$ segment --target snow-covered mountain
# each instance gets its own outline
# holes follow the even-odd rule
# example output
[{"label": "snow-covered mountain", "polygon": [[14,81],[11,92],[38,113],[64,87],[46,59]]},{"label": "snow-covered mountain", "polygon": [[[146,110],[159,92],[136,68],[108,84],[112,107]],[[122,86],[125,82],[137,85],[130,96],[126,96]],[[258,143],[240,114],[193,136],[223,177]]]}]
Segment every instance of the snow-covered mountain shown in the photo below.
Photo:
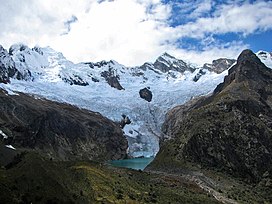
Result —
[{"label": "snow-covered mountain", "polygon": [[[225,59],[219,63],[227,64],[223,70],[216,69],[217,61],[199,68],[193,66],[166,53],[162,55],[153,63],[146,63],[141,66],[135,67],[126,67],[114,61],[103,61],[95,63],[90,62],[75,64],[68,60],[60,53],[48,47],[45,48],[35,47],[31,49],[24,45],[19,44],[11,46],[10,50],[0,55],[0,60],[4,68],[8,64],[14,64],[14,71],[21,74],[19,78],[14,75],[9,75],[10,79],[10,83],[4,84],[3,82],[0,86],[12,94],[16,91],[32,94],[36,97],[44,97],[48,99],[71,104],[94,111],[99,112],[103,115],[115,121],[119,121],[129,118],[130,123],[125,125],[123,129],[127,137],[129,144],[129,154],[134,157],[143,156],[153,156],[159,151],[159,139],[162,135],[160,129],[165,117],[166,112],[171,108],[179,104],[182,104],[194,97],[212,92],[218,83],[223,81],[224,76],[227,74],[227,69],[232,65],[234,61]],[[265,62],[271,63],[271,55],[267,54],[269,59],[264,59],[264,54],[261,53],[257,55]],[[150,94],[148,99],[139,94],[140,90],[145,90],[144,94]],[[10,59],[5,61],[1,55]]]}]

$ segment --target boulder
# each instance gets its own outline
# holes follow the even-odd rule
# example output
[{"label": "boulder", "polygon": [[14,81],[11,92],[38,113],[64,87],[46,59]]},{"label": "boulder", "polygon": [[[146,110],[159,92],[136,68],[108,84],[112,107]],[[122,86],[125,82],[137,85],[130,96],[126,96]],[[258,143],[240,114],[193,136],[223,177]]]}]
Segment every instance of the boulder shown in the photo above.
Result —
[{"label": "boulder", "polygon": [[139,93],[140,97],[149,102],[153,101],[152,100],[152,92],[148,89],[150,88],[144,88],[140,90]]}]

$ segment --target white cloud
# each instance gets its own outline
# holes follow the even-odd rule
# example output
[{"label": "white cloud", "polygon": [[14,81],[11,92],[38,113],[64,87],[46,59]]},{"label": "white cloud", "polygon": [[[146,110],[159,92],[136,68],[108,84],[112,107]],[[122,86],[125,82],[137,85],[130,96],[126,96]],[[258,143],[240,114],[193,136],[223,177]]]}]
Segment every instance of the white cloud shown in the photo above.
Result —
[{"label": "white cloud", "polygon": [[71,25],[71,31],[68,35],[55,38],[53,42],[55,48],[60,50],[64,48],[65,52],[63,53],[69,58],[78,61],[95,61],[105,59],[107,60],[114,59],[126,64],[137,64],[141,61],[150,60],[154,55],[158,55],[165,50],[164,42],[167,38],[167,34],[169,30],[163,20],[168,17],[169,8],[159,3],[152,4],[152,8],[147,11],[147,1],[144,3],[139,3],[133,0],[118,0],[114,1],[105,1],[101,3],[93,3],[88,13],[81,14],[77,14],[78,22]]},{"label": "white cloud", "polygon": [[180,59],[183,59],[188,62],[191,63],[195,64],[196,66],[200,66],[208,62],[208,63],[212,62],[212,60],[220,58],[225,58],[236,59],[241,52],[242,50],[250,48],[249,47],[249,46],[242,43],[238,41],[238,42],[235,41],[233,42],[222,44],[216,44],[216,43],[211,46],[207,46],[205,49],[200,51],[196,49],[184,50],[186,49],[176,49],[175,47],[169,48],[168,53]]},{"label": "white cloud", "polygon": [[199,2],[196,2],[194,10],[190,13],[189,17],[192,18],[196,18],[201,17],[206,14],[209,13],[212,8],[212,1],[210,0],[203,0]]},{"label": "white cloud", "polygon": [[259,1],[253,4],[246,3],[241,5],[234,4],[226,5],[222,6],[215,12],[213,17],[206,17],[198,18],[196,22],[192,22],[179,26],[176,32],[180,33],[180,37],[188,36],[196,38],[202,38],[209,34],[222,34],[231,32],[240,33],[247,35],[253,33],[257,31],[264,31],[272,28],[272,2],[261,2]]},{"label": "white cloud", "polygon": [[22,42],[26,43],[30,45],[34,45],[37,43],[42,43],[46,39],[50,39],[62,33],[67,30],[64,22],[71,18],[72,14],[82,11],[86,7],[86,3],[82,3],[85,1],[68,0],[62,1],[57,2],[53,0],[23,0],[25,1],[17,0],[0,0],[0,25],[1,29],[0,32],[0,39],[4,46],[8,46],[14,43],[18,42]]},{"label": "white cloud", "polygon": [[[192,5],[191,1],[186,1],[180,6],[182,15],[186,12],[190,11],[191,22],[184,22],[181,26],[171,27],[169,18],[173,15],[172,3],[165,5],[159,0],[63,0],[23,0],[0,0],[0,44],[7,48],[13,43],[22,42],[32,46],[38,44],[42,46],[48,45],[61,52],[69,59],[76,62],[83,61],[96,61],[113,59],[126,65],[139,65],[145,62],[154,60],[157,56],[166,51],[184,59],[201,64],[218,57],[236,57],[241,50],[247,46],[240,42],[224,43],[217,42],[213,37],[214,33],[221,34],[231,32],[240,32],[245,35],[261,30],[272,29],[272,2],[258,1],[252,4],[247,3],[231,4],[217,6],[214,13],[209,13],[215,5],[209,0],[202,1],[196,0]],[[205,48],[201,51],[182,50],[176,40],[188,37],[200,39],[201,44]],[[74,16],[78,20],[70,25],[67,34],[67,22]]]}]

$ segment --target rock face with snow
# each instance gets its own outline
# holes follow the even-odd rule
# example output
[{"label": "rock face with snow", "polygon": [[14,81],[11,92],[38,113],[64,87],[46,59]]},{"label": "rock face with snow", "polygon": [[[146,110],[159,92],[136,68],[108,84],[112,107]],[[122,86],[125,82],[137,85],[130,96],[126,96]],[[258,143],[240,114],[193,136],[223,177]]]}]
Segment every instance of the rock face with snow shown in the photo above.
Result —
[{"label": "rock face with snow", "polygon": [[[159,151],[159,141],[162,136],[161,127],[167,111],[178,104],[182,104],[194,97],[212,92],[216,85],[222,82],[227,70],[219,74],[202,67],[197,68],[181,60],[175,58],[165,53],[159,57],[154,63],[145,63],[141,66],[133,67],[126,67],[112,60],[108,61],[103,61],[95,63],[89,62],[75,64],[66,59],[62,54],[48,47],[43,48],[35,47],[31,49],[24,45],[19,44],[11,46],[9,50],[9,57],[15,62],[15,67],[22,76],[23,80],[18,80],[14,76],[9,84],[0,84],[0,86],[9,92],[18,91],[44,97],[50,100],[67,103],[82,108],[98,112],[114,121],[120,121],[123,114],[130,118],[131,123],[124,126],[123,130],[129,143],[129,154],[134,157],[143,156],[153,156]],[[145,87],[149,87],[152,92],[152,100],[148,103],[140,97],[139,90]]]},{"label": "rock face with snow", "polygon": [[201,77],[206,74],[206,73],[205,69],[200,69],[194,77],[193,80],[195,82],[197,82],[200,78]]},{"label": "rock face with snow", "polygon": [[235,59],[219,58],[221,59],[214,60],[213,59],[212,64],[206,63],[203,65],[203,68],[208,70],[219,74],[226,70],[237,61]]},{"label": "rock face with snow", "polygon": [[20,72],[21,75],[23,80],[29,80],[29,81],[34,79],[35,75],[31,75],[35,73],[34,72],[38,74],[40,69],[41,69],[48,66],[48,62],[44,59],[43,53],[41,49],[37,47],[35,47],[31,49],[25,45],[21,44],[14,44],[16,45],[12,45],[9,49],[9,54],[11,58],[12,58],[15,64],[16,69]]},{"label": "rock face with snow", "polygon": [[0,135],[1,141],[4,141],[5,145],[11,145],[17,149],[23,148],[26,149],[33,149],[54,158],[65,160],[97,160],[102,161],[114,159],[121,159],[127,156],[127,141],[123,135],[123,133],[118,124],[105,118],[101,114],[81,109],[70,105],[50,101],[43,99],[38,99],[21,93],[14,95],[8,95],[4,90],[0,89]]},{"label": "rock face with snow", "polygon": [[184,73],[185,71],[189,71],[192,72],[196,69],[186,63],[182,60],[176,59],[176,58],[172,56],[167,53],[165,53],[159,57],[155,62],[154,65],[153,63],[155,69],[159,70],[164,73],[169,72],[170,70],[179,72]]},{"label": "rock face with snow", "polygon": [[103,71],[101,74],[102,78],[103,76],[107,82],[110,86],[119,90],[125,89],[120,85],[119,79],[120,81],[120,79],[119,75],[115,75],[113,69],[110,67],[108,71]]},{"label": "rock face with snow", "polygon": [[22,78],[21,73],[20,74],[16,68],[15,69],[15,64],[13,60],[7,51],[0,45],[0,83],[8,83],[11,77],[18,78],[16,79],[20,79]]},{"label": "rock face with snow", "polygon": [[164,131],[171,139],[166,141],[162,146],[157,156],[153,165],[157,167],[164,167],[166,161],[170,161],[171,165],[183,165],[187,162],[191,162],[232,174],[254,182],[259,181],[266,175],[266,177],[272,178],[272,94],[272,70],[264,65],[256,55],[251,50],[244,50],[238,58],[237,64],[232,67],[225,78],[223,83],[217,86],[212,95],[191,101],[184,105],[173,109],[168,113],[166,121],[163,126]]}]

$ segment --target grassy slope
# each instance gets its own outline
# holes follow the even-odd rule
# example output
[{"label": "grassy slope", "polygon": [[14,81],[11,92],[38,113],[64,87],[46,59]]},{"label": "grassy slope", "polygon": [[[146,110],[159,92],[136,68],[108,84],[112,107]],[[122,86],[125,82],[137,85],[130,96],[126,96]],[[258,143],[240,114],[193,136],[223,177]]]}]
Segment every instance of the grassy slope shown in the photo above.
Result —
[{"label": "grassy slope", "polygon": [[[190,179],[192,178],[199,183],[199,181],[205,185],[209,186],[217,192],[218,192],[227,199],[230,199],[238,203],[245,204],[251,203],[252,204],[260,204],[258,203],[268,204],[272,203],[272,180],[268,178],[264,178],[261,182],[255,184],[251,184],[247,182],[243,179],[232,176],[212,168],[202,167],[201,165],[189,162],[176,160],[173,156],[175,153],[173,150],[173,144],[170,142],[164,144],[164,151],[168,153],[158,155],[158,158],[155,159],[147,169],[151,171],[155,170],[163,172],[167,172],[172,175],[181,175]],[[161,161],[164,161],[162,166]]]},{"label": "grassy slope", "polygon": [[52,161],[42,157],[35,153],[26,153],[16,159],[14,163],[5,168],[0,169],[0,203],[95,203],[188,203],[216,203],[218,202],[193,183],[174,177],[124,169],[119,169],[96,163],[84,162],[68,162]]}]

